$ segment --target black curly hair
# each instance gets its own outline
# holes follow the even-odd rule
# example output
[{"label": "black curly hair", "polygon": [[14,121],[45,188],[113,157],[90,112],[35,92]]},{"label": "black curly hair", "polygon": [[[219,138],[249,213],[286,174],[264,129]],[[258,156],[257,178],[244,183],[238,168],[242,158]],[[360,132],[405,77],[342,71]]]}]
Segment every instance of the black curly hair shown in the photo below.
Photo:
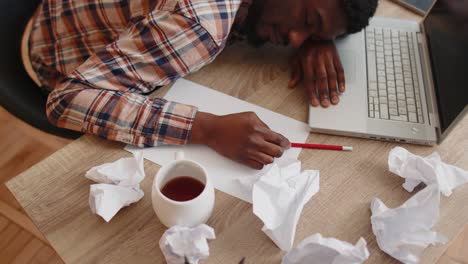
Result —
[{"label": "black curly hair", "polygon": [[347,29],[347,33],[352,34],[360,31],[368,25],[370,19],[374,14],[376,10],[378,4],[378,0],[344,0],[344,7],[347,18],[348,25]]}]

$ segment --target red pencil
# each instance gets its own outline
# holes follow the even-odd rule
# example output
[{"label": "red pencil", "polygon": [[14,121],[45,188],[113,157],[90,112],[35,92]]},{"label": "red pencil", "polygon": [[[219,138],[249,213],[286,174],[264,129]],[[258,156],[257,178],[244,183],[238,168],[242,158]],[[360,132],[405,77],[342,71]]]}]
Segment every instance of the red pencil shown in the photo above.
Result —
[{"label": "red pencil", "polygon": [[346,151],[352,151],[354,147],[350,146],[343,146],[333,145],[315,144],[311,144],[295,143],[291,143],[291,147],[298,148],[317,149],[331,150]]}]

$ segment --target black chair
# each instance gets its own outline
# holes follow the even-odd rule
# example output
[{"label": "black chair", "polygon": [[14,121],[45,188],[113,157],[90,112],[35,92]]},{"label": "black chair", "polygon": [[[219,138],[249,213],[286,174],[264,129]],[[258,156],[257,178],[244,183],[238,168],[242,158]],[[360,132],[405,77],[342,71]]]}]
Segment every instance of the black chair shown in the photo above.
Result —
[{"label": "black chair", "polygon": [[39,0],[0,0],[0,36],[2,36],[0,43],[0,105],[13,115],[31,125],[45,132],[59,136],[72,139],[77,138],[83,134],[74,131],[58,128],[49,123],[45,113],[46,97],[41,90],[29,76],[23,66],[21,56],[21,42],[22,36],[28,21],[41,1]]}]

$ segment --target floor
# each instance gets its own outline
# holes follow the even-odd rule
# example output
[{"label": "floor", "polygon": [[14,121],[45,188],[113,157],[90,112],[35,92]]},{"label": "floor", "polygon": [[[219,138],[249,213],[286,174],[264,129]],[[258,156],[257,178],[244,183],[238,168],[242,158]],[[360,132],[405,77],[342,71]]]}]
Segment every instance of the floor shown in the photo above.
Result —
[{"label": "floor", "polygon": [[37,229],[4,184],[8,180],[25,170],[67,144],[69,141],[43,133],[25,124],[14,117],[0,107],[0,148],[2,151],[0,155],[0,263],[64,263]]},{"label": "floor", "polygon": [[[7,111],[0,107],[0,148],[1,152],[0,157],[0,264],[7,263],[64,263],[37,229],[5,186],[5,182],[69,143],[70,141],[43,133],[22,122],[11,115]],[[468,224],[464,230],[452,243],[447,251],[439,261],[439,263],[462,264],[468,264]]]}]

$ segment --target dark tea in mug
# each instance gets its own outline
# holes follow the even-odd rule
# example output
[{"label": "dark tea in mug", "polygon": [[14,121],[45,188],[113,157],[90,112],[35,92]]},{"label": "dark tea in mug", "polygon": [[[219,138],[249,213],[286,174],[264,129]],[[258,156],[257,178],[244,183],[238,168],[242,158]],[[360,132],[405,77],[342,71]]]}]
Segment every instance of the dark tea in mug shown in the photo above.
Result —
[{"label": "dark tea in mug", "polygon": [[203,191],[205,187],[204,183],[194,178],[187,176],[179,176],[172,179],[165,184],[161,189],[161,193],[170,199],[179,202],[188,201],[193,199],[200,195]]}]

